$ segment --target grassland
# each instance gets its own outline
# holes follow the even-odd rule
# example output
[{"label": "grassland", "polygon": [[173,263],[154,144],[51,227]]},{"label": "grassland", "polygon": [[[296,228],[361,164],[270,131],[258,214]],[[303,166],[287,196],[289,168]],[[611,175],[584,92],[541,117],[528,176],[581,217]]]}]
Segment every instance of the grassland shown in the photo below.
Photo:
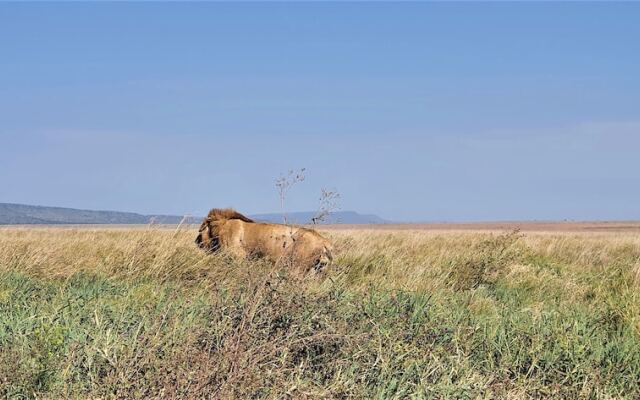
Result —
[{"label": "grassland", "polygon": [[13,228],[0,230],[0,396],[8,398],[464,398],[640,398],[640,234],[500,233],[340,230],[328,231],[337,248],[336,265],[321,279],[275,268],[262,262],[237,262],[224,255],[206,255],[195,249],[193,229],[105,229]]}]

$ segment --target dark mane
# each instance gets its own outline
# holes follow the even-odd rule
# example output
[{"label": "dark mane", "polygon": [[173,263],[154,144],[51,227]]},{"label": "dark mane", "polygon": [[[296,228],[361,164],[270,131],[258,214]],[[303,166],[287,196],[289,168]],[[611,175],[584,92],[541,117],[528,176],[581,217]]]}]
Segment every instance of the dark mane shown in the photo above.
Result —
[{"label": "dark mane", "polygon": [[230,208],[219,209],[213,208],[209,212],[206,218],[213,222],[218,221],[224,220],[237,219],[241,220],[245,222],[255,222],[249,218]]}]

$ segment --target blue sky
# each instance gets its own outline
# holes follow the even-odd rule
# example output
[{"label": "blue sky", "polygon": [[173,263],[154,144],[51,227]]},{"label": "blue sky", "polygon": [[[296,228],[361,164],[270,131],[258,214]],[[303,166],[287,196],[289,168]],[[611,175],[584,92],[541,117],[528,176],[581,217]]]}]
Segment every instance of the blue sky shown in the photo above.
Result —
[{"label": "blue sky", "polygon": [[335,188],[342,194],[342,207],[401,221],[456,221],[534,219],[640,219],[640,3],[542,3],[73,3],[0,3],[0,201],[82,208],[197,215],[215,206],[231,206],[248,213],[279,211],[275,179],[286,170],[306,167],[307,179],[292,190],[286,202],[290,211],[316,209],[321,188]]}]

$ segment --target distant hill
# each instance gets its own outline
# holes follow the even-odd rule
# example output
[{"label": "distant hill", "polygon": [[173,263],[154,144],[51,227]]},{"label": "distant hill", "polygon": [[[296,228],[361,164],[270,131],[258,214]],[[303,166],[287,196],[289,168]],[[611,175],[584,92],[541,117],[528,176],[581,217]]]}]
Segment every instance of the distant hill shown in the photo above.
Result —
[{"label": "distant hill", "polygon": [[[183,218],[182,216],[164,215],[146,215],[128,212],[110,211],[99,211],[57,207],[38,206],[7,203],[0,203],[0,225],[41,224],[147,224],[151,222],[163,224],[178,224]],[[333,213],[321,223],[348,224],[381,224],[389,222],[375,215],[366,215],[351,211],[342,211]],[[288,222],[294,224],[310,224],[315,212],[294,212],[286,214]],[[283,223],[282,213],[264,214],[250,215],[251,218],[259,221]],[[200,223],[202,217],[190,217],[188,223]]]},{"label": "distant hill", "polygon": [[[376,215],[370,214],[360,214],[354,211],[338,211],[330,214],[321,224],[384,224],[389,222]],[[287,222],[293,224],[310,224],[313,217],[317,214],[314,212],[293,212],[291,213],[287,213]],[[266,222],[283,223],[283,217],[282,213],[271,213],[267,214],[257,214],[249,216],[254,220]]]},{"label": "distant hill", "polygon": [[4,203],[0,203],[0,225],[15,224],[147,224],[151,222],[170,224],[177,224],[184,218],[180,216],[162,215],[145,215],[127,212],[86,210],[57,207],[36,206],[19,204]]}]

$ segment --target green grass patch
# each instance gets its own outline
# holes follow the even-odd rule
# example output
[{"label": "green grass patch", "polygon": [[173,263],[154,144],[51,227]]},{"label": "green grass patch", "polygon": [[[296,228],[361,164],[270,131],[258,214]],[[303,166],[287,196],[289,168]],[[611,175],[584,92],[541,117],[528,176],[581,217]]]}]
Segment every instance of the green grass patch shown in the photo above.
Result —
[{"label": "green grass patch", "polygon": [[507,396],[522,394],[537,397],[636,397],[640,392],[640,347],[636,333],[610,310],[591,308],[588,302],[569,308],[557,301],[527,309],[527,290],[508,286],[484,287],[467,291],[455,290],[429,294],[372,288],[364,294],[342,290],[300,291],[286,275],[269,275],[232,292],[149,280],[121,281],[98,275],[78,274],[65,279],[46,279],[8,272],[0,277],[0,395],[9,398],[75,398],[98,397],[140,398],[157,397],[234,397],[277,398],[282,397],[419,398]]}]

